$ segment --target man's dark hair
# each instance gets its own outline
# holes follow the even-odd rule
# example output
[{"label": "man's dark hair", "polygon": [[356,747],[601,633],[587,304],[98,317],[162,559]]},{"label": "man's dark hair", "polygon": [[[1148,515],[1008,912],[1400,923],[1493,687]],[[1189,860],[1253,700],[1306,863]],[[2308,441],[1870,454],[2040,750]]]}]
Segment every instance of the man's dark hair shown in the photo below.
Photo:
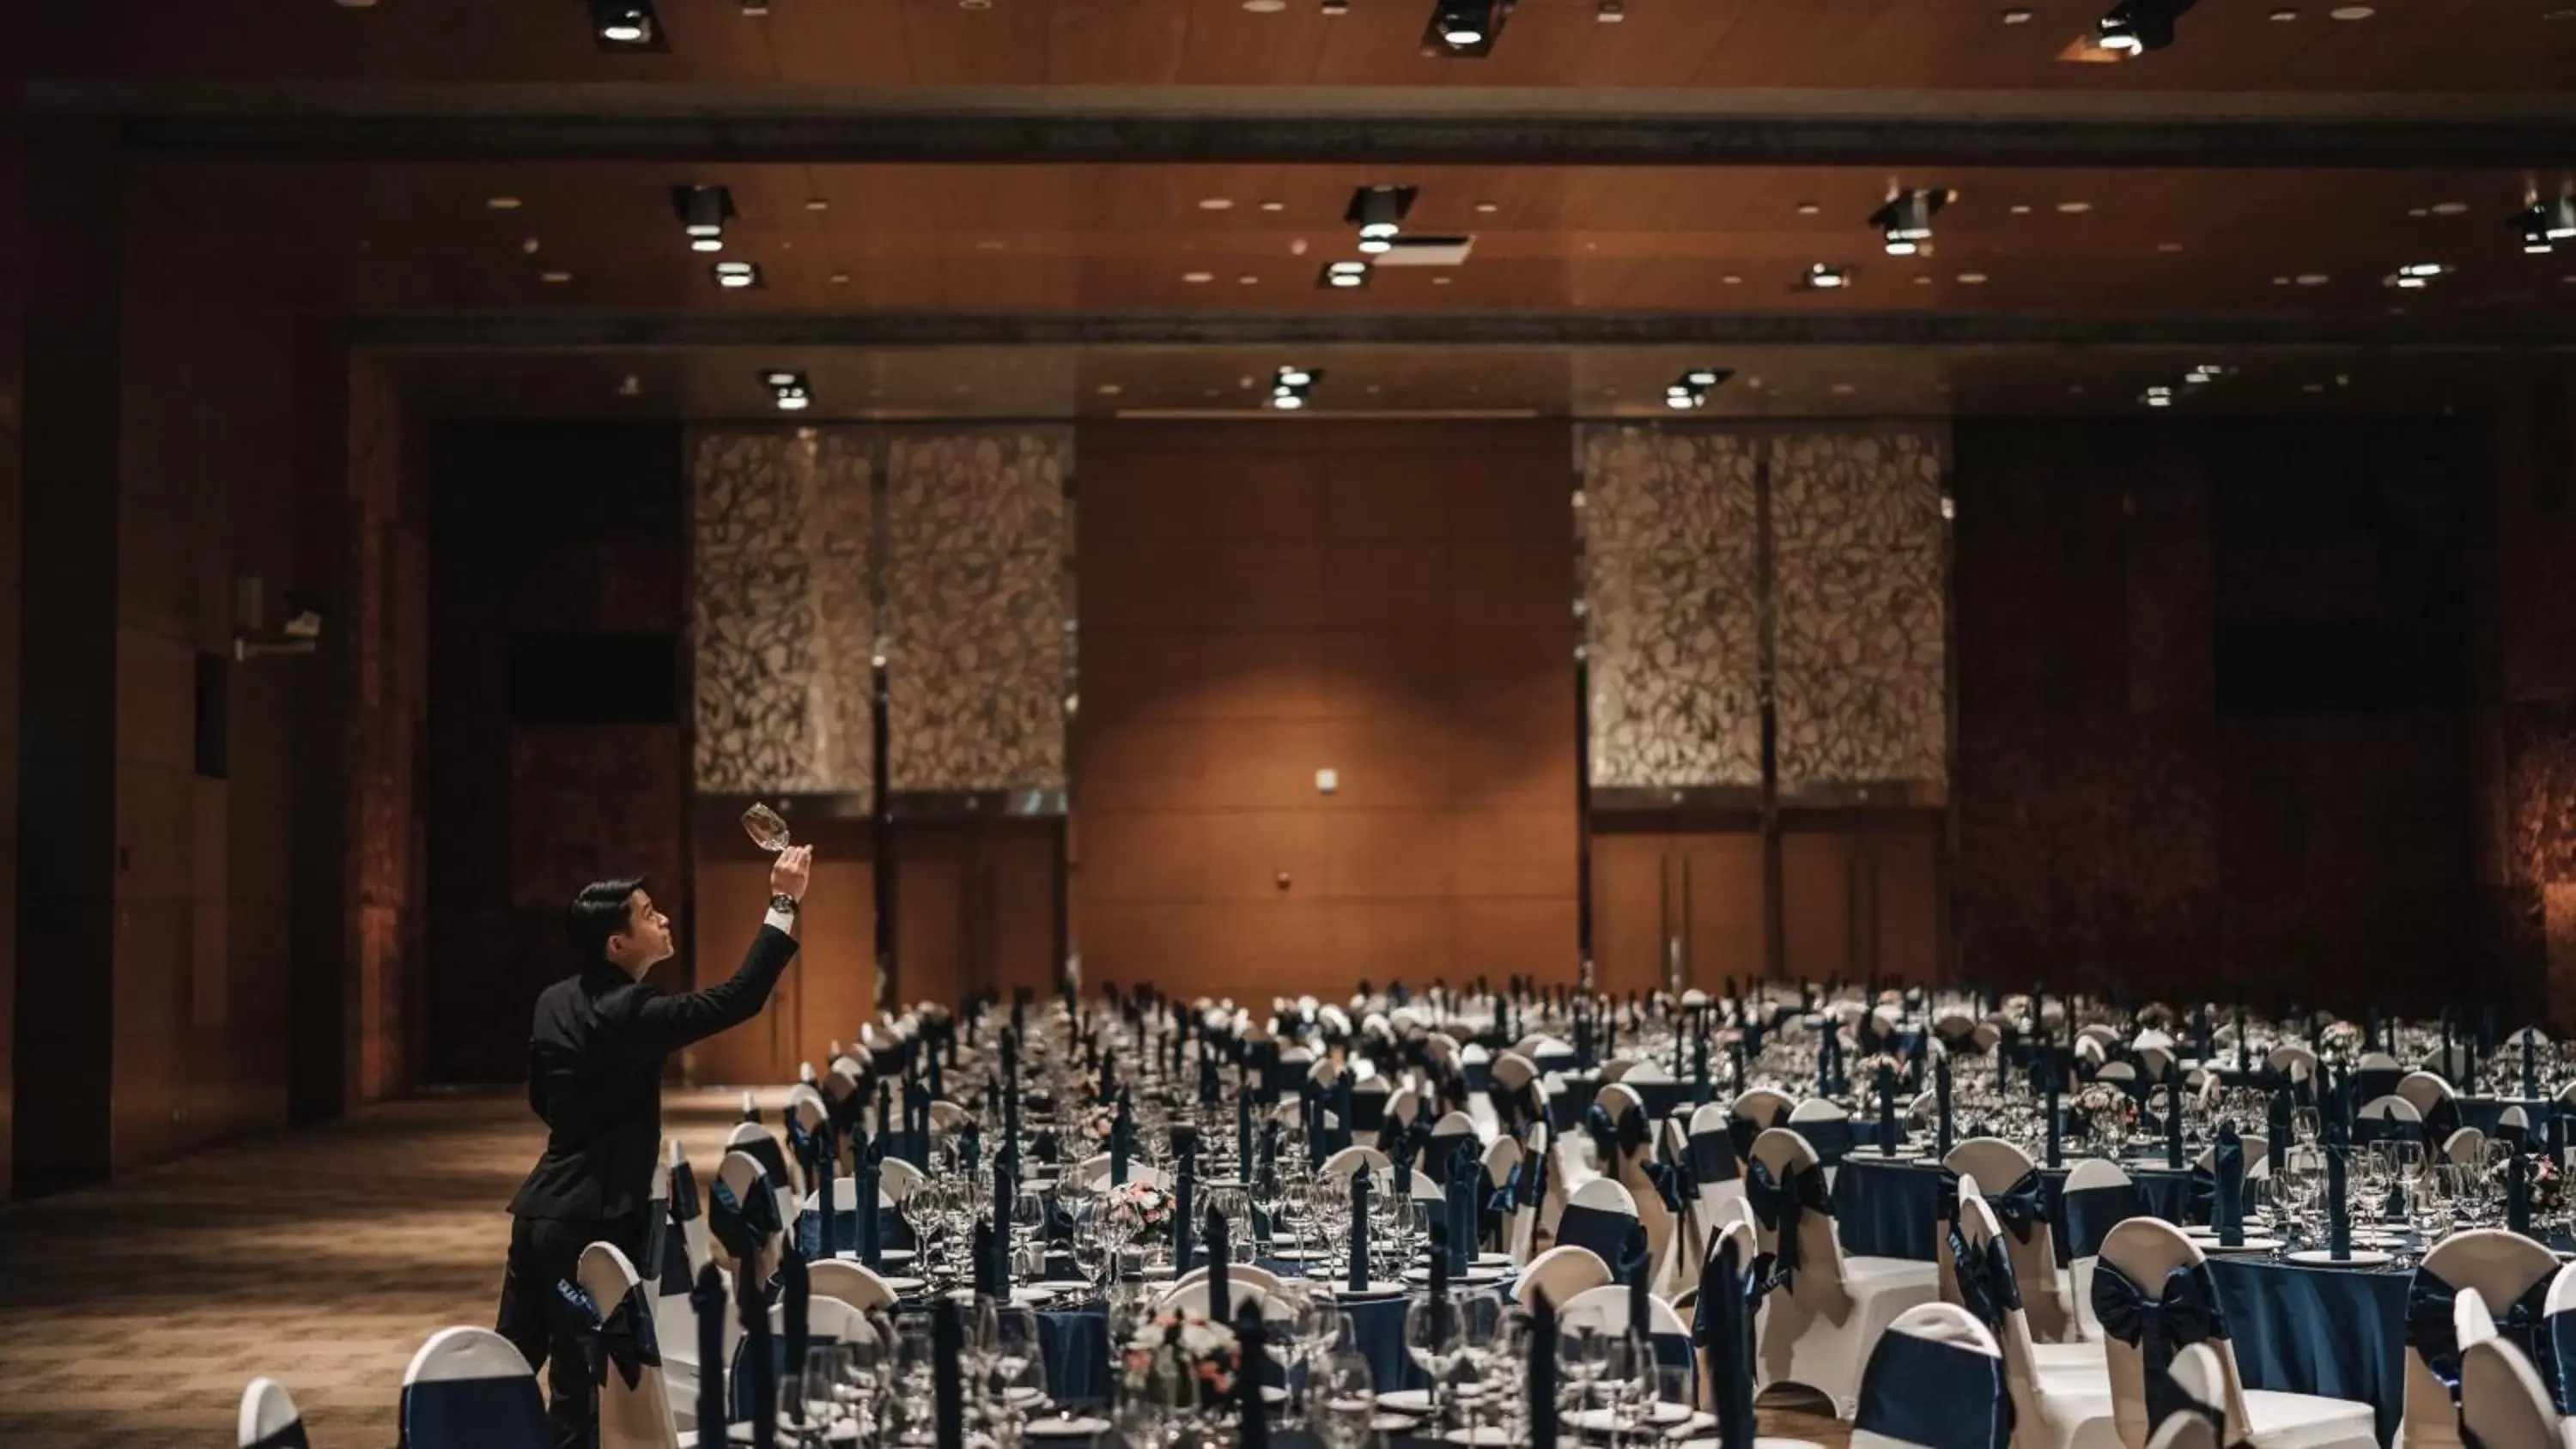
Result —
[{"label": "man's dark hair", "polygon": [[568,936],[579,959],[585,963],[604,960],[607,940],[631,927],[631,903],[633,895],[647,886],[644,877],[597,880],[580,889],[566,912]]}]

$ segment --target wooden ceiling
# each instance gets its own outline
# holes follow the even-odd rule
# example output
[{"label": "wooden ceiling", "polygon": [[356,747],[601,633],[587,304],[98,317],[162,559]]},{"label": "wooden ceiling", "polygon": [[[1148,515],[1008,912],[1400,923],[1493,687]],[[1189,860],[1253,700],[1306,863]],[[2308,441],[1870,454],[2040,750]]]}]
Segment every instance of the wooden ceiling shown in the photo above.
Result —
[{"label": "wooden ceiling", "polygon": [[[853,89],[934,86],[1292,86],[2028,90],[2093,94],[2188,92],[2563,92],[2576,68],[2576,18],[2564,0],[2382,0],[2356,8],[2325,0],[2220,0],[2185,15],[2173,48],[2122,64],[2079,64],[2060,58],[2107,6],[2102,0],[1624,0],[1622,23],[1600,24],[1596,0],[1521,0],[1489,59],[1460,61],[1420,53],[1429,0],[1351,0],[1346,14],[1325,15],[1319,0],[1289,0],[1273,11],[1225,0],[769,0],[767,15],[746,15],[740,0],[655,0],[669,47],[658,54],[605,54],[593,44],[579,0],[84,0],[22,21],[38,37],[36,74],[170,81],[509,83],[643,82]],[[2370,11],[2365,19],[2330,19],[2333,9]]]},{"label": "wooden ceiling", "polygon": [[[368,317],[466,311],[1149,310],[1244,312],[1497,311],[1945,312],[2566,318],[2576,328],[2576,245],[2529,257],[2505,223],[2531,176],[2514,172],[1971,170],[1919,175],[1860,169],[1428,168],[1373,171],[1341,166],[747,166],[146,163],[135,168],[128,213],[142,233],[199,248],[228,245],[276,274],[309,305]],[[1420,187],[1408,232],[1473,235],[1473,254],[1458,268],[1380,268],[1363,291],[1319,289],[1324,264],[1358,255],[1342,211],[1354,187],[1377,181]],[[1865,222],[1892,184],[1955,187],[1928,256],[1889,258]],[[716,258],[688,250],[668,194],[679,183],[727,185],[740,212]],[[738,293],[716,287],[710,263],[756,261],[764,284]],[[2401,265],[2431,261],[2456,269],[2419,292],[2385,285]],[[1851,268],[1843,291],[1802,290],[1799,277],[1817,262]]]}]

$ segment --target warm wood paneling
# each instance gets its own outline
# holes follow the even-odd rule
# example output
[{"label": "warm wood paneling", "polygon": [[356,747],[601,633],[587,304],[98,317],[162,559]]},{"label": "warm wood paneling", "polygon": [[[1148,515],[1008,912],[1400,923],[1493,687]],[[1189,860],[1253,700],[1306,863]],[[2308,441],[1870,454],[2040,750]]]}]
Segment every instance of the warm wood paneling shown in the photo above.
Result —
[{"label": "warm wood paneling", "polygon": [[[1150,979],[1168,988],[1250,997],[1376,982],[1526,973],[1563,978],[1575,968],[1575,855],[1567,447],[1561,429],[1516,426],[1130,425],[1090,428],[1080,438],[1084,706],[1077,738],[1075,918],[1087,981]],[[1317,770],[1337,772],[1335,793],[1318,792]]]}]

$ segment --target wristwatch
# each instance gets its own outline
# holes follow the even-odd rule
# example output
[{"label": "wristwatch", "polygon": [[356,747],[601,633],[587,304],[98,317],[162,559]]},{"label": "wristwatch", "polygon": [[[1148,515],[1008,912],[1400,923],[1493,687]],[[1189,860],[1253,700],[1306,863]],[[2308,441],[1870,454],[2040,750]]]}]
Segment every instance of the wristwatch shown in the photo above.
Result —
[{"label": "wristwatch", "polygon": [[792,917],[798,913],[800,904],[798,897],[784,893],[779,893],[770,898],[769,911],[785,914]]}]

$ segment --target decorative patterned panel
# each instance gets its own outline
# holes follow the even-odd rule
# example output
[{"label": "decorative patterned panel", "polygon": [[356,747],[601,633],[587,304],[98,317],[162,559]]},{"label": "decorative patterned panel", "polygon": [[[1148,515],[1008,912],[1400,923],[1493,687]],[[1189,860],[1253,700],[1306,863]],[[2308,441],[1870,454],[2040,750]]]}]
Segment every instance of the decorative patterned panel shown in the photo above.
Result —
[{"label": "decorative patterned panel", "polygon": [[832,793],[868,801],[872,740],[869,709],[874,622],[868,579],[871,515],[868,441],[862,432],[805,429],[793,431],[700,432],[693,440],[691,467],[694,506],[692,637],[695,656],[695,788],[706,793]]},{"label": "decorative patterned panel", "polygon": [[1774,671],[1778,776],[1784,793],[1809,785],[1905,781],[1946,785],[1947,698],[1941,490],[1945,436],[1927,429],[1787,432],[1769,441],[1775,631]]},{"label": "decorative patterned panel", "polygon": [[889,684],[889,780],[896,791],[963,792],[1011,788],[1060,788],[1065,781],[1066,600],[1064,596],[1065,478],[1072,468],[1072,437],[1066,428],[894,433],[888,446],[884,599],[893,666]]},{"label": "decorative patterned panel", "polygon": [[1582,521],[1592,694],[1590,772],[1595,786],[1757,786],[1761,783],[1756,440],[1735,433],[1606,426],[1583,428],[1579,439],[1586,494]]}]

